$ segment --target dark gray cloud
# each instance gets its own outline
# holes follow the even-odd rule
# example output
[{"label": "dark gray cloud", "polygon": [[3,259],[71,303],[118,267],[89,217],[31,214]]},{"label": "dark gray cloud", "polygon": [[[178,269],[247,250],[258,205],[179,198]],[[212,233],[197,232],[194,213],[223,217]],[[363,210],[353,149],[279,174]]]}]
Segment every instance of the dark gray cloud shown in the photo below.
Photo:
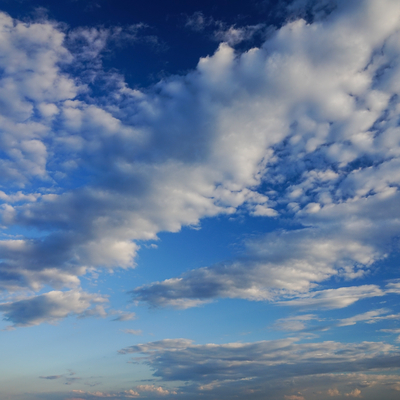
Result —
[{"label": "dark gray cloud", "polygon": [[63,375],[53,375],[49,376],[40,376],[39,378],[43,379],[52,380],[59,379],[63,377]]}]

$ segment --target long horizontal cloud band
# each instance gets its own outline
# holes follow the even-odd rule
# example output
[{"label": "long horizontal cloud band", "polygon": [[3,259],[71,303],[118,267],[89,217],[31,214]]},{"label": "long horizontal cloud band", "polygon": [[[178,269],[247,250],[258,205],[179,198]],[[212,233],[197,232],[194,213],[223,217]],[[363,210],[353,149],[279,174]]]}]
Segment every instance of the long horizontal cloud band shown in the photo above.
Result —
[{"label": "long horizontal cloud band", "polygon": [[147,363],[155,370],[154,375],[168,381],[189,381],[202,383],[257,378],[288,378],[292,376],[314,375],[339,372],[366,371],[377,368],[395,369],[399,367],[400,357],[397,347],[377,342],[367,342],[355,344],[345,344],[336,342],[308,343],[297,344],[295,339],[289,339],[248,343],[215,344],[197,345],[187,339],[165,339],[165,340],[128,347],[120,350],[120,354],[143,354]]}]

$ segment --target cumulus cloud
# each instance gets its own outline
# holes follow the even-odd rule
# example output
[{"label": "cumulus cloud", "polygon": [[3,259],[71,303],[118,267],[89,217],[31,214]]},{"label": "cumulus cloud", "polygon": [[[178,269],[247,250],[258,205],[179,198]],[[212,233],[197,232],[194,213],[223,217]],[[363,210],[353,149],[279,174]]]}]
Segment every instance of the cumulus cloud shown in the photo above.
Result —
[{"label": "cumulus cloud", "polygon": [[[219,165],[242,166],[241,174],[251,170],[252,161],[258,160],[258,170],[264,183],[277,189],[268,193],[266,205],[246,203],[253,215],[275,215],[288,213],[307,229],[272,234],[248,244],[248,251],[241,259],[188,272],[179,277],[139,288],[135,291],[137,298],[153,305],[192,306],[220,297],[234,297],[260,300],[273,298],[277,290],[302,293],[333,276],[352,279],[364,276],[375,262],[387,256],[392,238],[398,234],[398,165],[396,145],[388,147],[388,143],[397,143],[397,103],[393,80],[397,70],[398,6],[393,2],[357,2],[351,7],[338,0],[337,8],[324,19],[308,25],[300,19],[284,26],[259,49],[253,49],[235,58],[228,46],[221,46],[215,55],[199,62],[198,71],[218,71],[217,66],[226,72],[216,85],[231,93],[238,93],[233,104],[220,110],[219,126],[231,132],[228,140],[218,136],[214,150],[220,157]],[[251,128],[246,145],[238,132],[248,115],[252,118]],[[230,200],[230,205],[238,206],[240,196],[228,191],[218,202]],[[352,303],[361,297],[348,294],[340,306],[338,297],[336,306],[341,307]],[[315,295],[315,302],[327,300],[334,293],[322,292]],[[248,108],[241,102],[245,96],[248,102],[257,97],[258,103]],[[389,25],[378,22],[387,14]],[[274,210],[278,204],[286,205],[286,210]],[[244,78],[240,83],[229,79],[234,76]],[[251,86],[250,70],[257,85]],[[242,158],[234,151],[243,149]],[[235,92],[239,86],[246,94]],[[256,156],[262,147],[263,157]],[[251,148],[250,142],[260,146]],[[246,159],[246,166],[238,161]],[[222,150],[231,149],[230,155]],[[272,210],[263,214],[262,209]],[[237,118],[231,111],[237,110]],[[263,67],[261,76],[259,66]]]},{"label": "cumulus cloud", "polygon": [[[16,327],[37,325],[44,322],[53,323],[70,315],[87,316],[87,313],[94,315],[103,316],[104,310],[99,304],[105,304],[108,300],[103,296],[74,290],[65,292],[59,291],[52,291],[44,294],[13,302],[0,304],[0,310],[4,315],[4,319],[12,323]],[[93,305],[96,305],[93,312],[87,309]],[[48,377],[45,379],[52,379]]]},{"label": "cumulus cloud", "polygon": [[[23,23],[1,13],[0,24],[3,33],[0,87],[0,141],[5,156],[0,159],[1,184],[10,188],[0,194],[2,226],[35,231],[34,235],[0,241],[0,282],[2,290],[39,289],[47,283],[55,288],[79,287],[79,278],[92,268],[133,268],[139,240],[155,239],[160,231],[178,232],[182,226],[198,224],[202,218],[239,211],[265,218],[291,217],[301,229],[270,234],[249,242],[242,258],[188,272],[184,275],[135,290],[137,298],[153,305],[192,306],[220,297],[269,300],[298,294],[286,304],[307,306],[343,307],[363,298],[380,295],[379,288],[365,285],[336,292],[316,289],[320,283],[332,277],[349,280],[364,276],[376,261],[384,259],[390,253],[392,240],[399,235],[399,164],[398,125],[399,27],[400,5],[396,0],[336,1],[336,9],[311,23],[298,19],[287,23],[259,47],[238,53],[225,41],[213,55],[200,59],[197,68],[184,76],[173,76],[142,92],[128,88],[123,82],[101,99],[88,98],[88,87],[65,71],[79,65],[79,54],[100,54],[113,31],[79,30],[69,37],[82,45],[81,52],[65,45],[66,34],[50,22]],[[13,314],[12,306],[1,306],[19,324],[31,324]],[[230,37],[244,38],[254,27],[230,33]]]}]

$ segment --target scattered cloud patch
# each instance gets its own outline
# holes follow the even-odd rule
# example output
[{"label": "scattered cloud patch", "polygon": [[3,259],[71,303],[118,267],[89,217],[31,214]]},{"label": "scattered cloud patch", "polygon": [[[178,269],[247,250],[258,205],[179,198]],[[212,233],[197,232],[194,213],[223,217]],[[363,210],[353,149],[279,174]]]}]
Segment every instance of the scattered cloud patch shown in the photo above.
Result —
[{"label": "scattered cloud patch", "polygon": [[313,309],[317,308],[334,309],[343,308],[352,304],[361,299],[375,297],[380,297],[385,295],[385,291],[374,285],[365,285],[361,286],[344,287],[335,289],[326,289],[326,290],[310,292],[305,295],[300,295],[297,299],[280,302],[280,304],[285,305],[294,306],[302,308],[309,308]]},{"label": "scattered cloud patch", "polygon": [[119,392],[103,392],[99,391],[93,392],[88,392],[81,390],[73,390],[72,393],[83,396],[85,396],[85,399],[89,398],[110,398],[127,399],[140,397],[140,394],[136,391],[132,389],[128,389],[130,390],[126,390]]},{"label": "scattered cloud patch", "polygon": [[352,397],[359,398],[363,396],[361,396],[361,392],[360,390],[356,388],[357,389],[355,389],[349,393],[346,393],[345,396],[348,397]]},{"label": "scattered cloud patch", "polygon": [[285,395],[285,400],[305,400],[305,398],[301,395]]},{"label": "scattered cloud patch", "polygon": [[162,386],[148,385],[138,385],[137,387],[136,385],[136,390],[140,392],[148,392],[163,396],[165,395],[172,394],[177,394],[177,392],[175,391],[170,391],[161,387]]},{"label": "scattered cloud patch", "polygon": [[63,375],[53,375],[49,376],[41,376],[38,378],[50,380],[54,380],[59,379],[63,377]]},{"label": "scattered cloud patch", "polygon": [[332,389],[329,389],[327,392],[328,396],[334,397],[335,396],[340,396],[340,393],[338,389],[336,388]]},{"label": "scattered cloud patch", "polygon": [[136,314],[134,313],[124,313],[120,312],[122,313],[111,321],[115,321],[120,322],[126,321],[129,321],[134,319],[136,318]]},{"label": "scattered cloud patch", "polygon": [[143,334],[142,330],[125,329],[123,330],[122,331],[122,332],[133,335],[137,335],[139,336]]},{"label": "scattered cloud patch", "polygon": [[[16,327],[31,326],[38,325],[45,322],[50,323],[54,323],[70,315],[87,316],[86,311],[93,305],[103,304],[108,302],[107,298],[103,296],[74,290],[66,292],[56,291],[52,291],[44,294],[13,302],[0,304],[0,310],[3,314],[5,320],[10,322]],[[89,314],[94,314],[99,310],[94,308],[95,312]],[[101,312],[99,316],[103,316]]]}]

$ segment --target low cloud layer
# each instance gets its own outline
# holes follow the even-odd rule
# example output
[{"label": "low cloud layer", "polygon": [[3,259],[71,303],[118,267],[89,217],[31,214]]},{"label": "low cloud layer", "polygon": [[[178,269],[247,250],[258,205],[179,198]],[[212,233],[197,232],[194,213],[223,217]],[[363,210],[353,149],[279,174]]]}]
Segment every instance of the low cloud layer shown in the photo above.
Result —
[{"label": "low cloud layer", "polygon": [[[379,369],[394,370],[398,368],[400,360],[400,354],[397,347],[380,342],[342,343],[332,341],[316,343],[296,343],[297,339],[289,339],[248,343],[213,344],[197,345],[190,340],[180,339],[165,340],[132,346],[120,350],[120,354],[138,354],[154,371],[154,376],[166,381],[181,381],[191,384],[190,389],[207,396],[208,391],[215,395],[221,386],[226,390],[235,390],[243,395],[246,389],[255,389],[268,382],[272,395],[277,389],[272,382],[279,382],[280,390],[284,387],[283,381],[294,379],[310,379],[316,383],[321,379],[328,381],[330,374],[348,375]],[[248,396],[258,398],[257,390],[248,392]],[[261,393],[266,396],[265,388]]]}]

